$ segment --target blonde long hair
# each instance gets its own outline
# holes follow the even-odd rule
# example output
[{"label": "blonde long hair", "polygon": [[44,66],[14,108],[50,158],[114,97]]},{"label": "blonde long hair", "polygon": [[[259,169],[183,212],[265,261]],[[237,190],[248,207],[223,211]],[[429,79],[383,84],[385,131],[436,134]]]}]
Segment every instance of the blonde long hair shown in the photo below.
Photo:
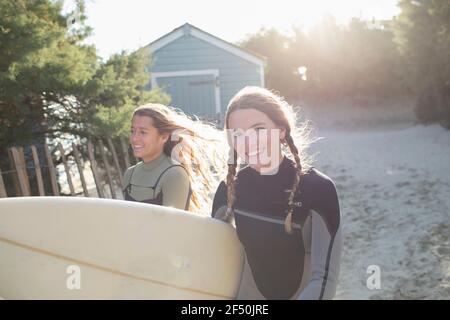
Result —
[{"label": "blonde long hair", "polygon": [[[312,158],[306,154],[304,150],[308,148],[311,142],[312,128],[308,121],[303,121],[301,125],[298,124],[298,116],[291,105],[290,105],[280,96],[266,89],[258,87],[245,87],[236,94],[231,100],[228,105],[225,121],[225,127],[229,130],[229,117],[232,112],[243,109],[254,109],[264,113],[278,126],[286,130],[285,137],[282,142],[282,149],[287,156],[295,161],[296,173],[292,187],[289,191],[287,215],[285,219],[285,229],[287,233],[292,233],[292,217],[294,206],[294,197],[299,188],[300,179],[312,162]],[[229,218],[233,213],[233,205],[235,201],[235,187],[236,169],[238,165],[237,161],[233,160],[228,162],[228,172],[226,180],[228,188],[227,201],[227,214]],[[230,157],[237,160],[237,153],[230,145]],[[302,162],[300,158],[300,149],[301,150]],[[228,138],[229,144],[231,138]]]},{"label": "blonde long hair", "polygon": [[172,107],[159,104],[150,103],[140,106],[134,110],[133,116],[148,116],[153,120],[153,124],[160,134],[169,134],[169,139],[164,143],[163,151],[167,156],[173,158],[175,151],[176,162],[178,162],[187,170],[192,191],[189,211],[206,213],[210,209],[211,203],[211,195],[219,180],[226,170],[226,154],[223,147],[224,140],[222,132],[218,130],[212,125],[194,118],[190,118],[180,110]]}]

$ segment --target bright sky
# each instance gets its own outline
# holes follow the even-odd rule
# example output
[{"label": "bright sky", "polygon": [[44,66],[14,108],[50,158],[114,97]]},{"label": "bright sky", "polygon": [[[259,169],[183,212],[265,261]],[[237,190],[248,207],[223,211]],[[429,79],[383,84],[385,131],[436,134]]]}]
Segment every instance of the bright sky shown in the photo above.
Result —
[{"label": "bright sky", "polygon": [[[325,14],[330,14],[334,16],[338,23],[346,23],[353,17],[359,17],[365,19],[388,19],[399,13],[396,0],[274,0],[270,1],[264,0],[160,0],[156,1],[144,0],[86,0],[88,17],[87,24],[94,28],[94,33],[88,42],[95,44],[100,55],[106,59],[112,54],[125,50],[131,51],[149,43],[187,22],[201,29],[229,42],[235,42],[244,39],[247,34],[255,33],[263,26],[276,28],[286,34],[292,25],[300,26],[307,29],[322,19]],[[65,10],[74,9],[74,0],[65,0]]]}]

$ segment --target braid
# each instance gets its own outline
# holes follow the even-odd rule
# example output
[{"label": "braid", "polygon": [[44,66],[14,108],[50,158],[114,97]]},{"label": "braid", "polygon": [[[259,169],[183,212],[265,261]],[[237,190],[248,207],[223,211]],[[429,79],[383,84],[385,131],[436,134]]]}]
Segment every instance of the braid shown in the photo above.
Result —
[{"label": "braid", "polygon": [[298,150],[294,143],[293,139],[289,131],[288,133],[287,131],[285,140],[294,158],[296,165],[296,171],[297,171],[295,176],[294,181],[291,192],[288,199],[288,206],[287,215],[285,221],[285,229],[287,233],[292,233],[292,218],[294,206],[294,197],[298,189],[299,185],[302,168],[301,164]]},{"label": "braid", "polygon": [[227,185],[227,204],[226,219],[229,220],[233,215],[233,207],[235,199],[235,181],[236,169],[237,165],[236,163],[237,155],[236,151],[233,151],[233,160],[232,162],[228,164]]}]

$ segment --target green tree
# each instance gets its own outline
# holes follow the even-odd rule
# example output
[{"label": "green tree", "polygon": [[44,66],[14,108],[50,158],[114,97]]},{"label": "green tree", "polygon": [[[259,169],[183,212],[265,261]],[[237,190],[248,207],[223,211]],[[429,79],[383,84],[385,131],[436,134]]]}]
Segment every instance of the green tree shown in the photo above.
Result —
[{"label": "green tree", "polygon": [[296,73],[298,67],[297,60],[287,59],[290,53],[289,54],[290,39],[273,28],[267,29],[262,27],[256,34],[250,35],[245,39],[237,44],[238,45],[251,51],[261,54],[267,58],[267,64],[265,72],[266,73],[265,84],[267,88],[279,90],[282,95],[290,96],[294,94],[298,83],[300,82],[300,78]]},{"label": "green tree", "polygon": [[[372,97],[384,97],[404,94],[406,90],[401,77],[401,60],[393,40],[393,33],[388,22],[375,27],[369,26],[367,22],[355,19],[347,26],[337,24],[333,16],[327,16],[318,24],[306,33],[299,28],[293,27],[289,36],[281,34],[275,29],[261,29],[258,33],[249,36],[239,45],[268,57],[267,74],[267,86],[278,91],[292,99],[303,98],[318,100],[332,100],[349,97],[367,96]],[[303,77],[299,74],[299,67],[306,67],[306,73]]]},{"label": "green tree", "polygon": [[114,55],[104,64],[100,66],[95,74],[86,86],[86,92],[77,99],[86,109],[92,111],[85,115],[86,123],[90,124],[90,128],[85,128],[85,134],[92,134],[104,136],[123,136],[128,135],[130,128],[130,119],[132,112],[136,106],[149,102],[156,102],[166,104],[170,104],[170,96],[157,88],[150,91],[145,89],[151,77],[147,71],[150,63],[149,54],[144,50],[139,50],[130,54],[124,52]]},{"label": "green tree", "polygon": [[[1,0],[0,6],[0,149],[12,143],[26,143],[51,131],[49,124],[53,119],[60,116],[59,112],[52,112],[54,103],[66,105],[65,101],[70,97],[83,91],[85,85],[93,75],[98,66],[98,61],[94,46],[78,45],[90,32],[89,28],[81,24],[79,28],[69,33],[67,27],[67,16],[61,14],[62,6],[62,1],[55,2],[42,0],[29,1],[25,0],[11,1]],[[83,14],[84,4],[80,2],[81,22],[84,18]]]},{"label": "green tree", "polygon": [[149,80],[149,75],[145,70],[151,58],[142,50],[129,54],[124,52],[113,56],[105,63],[97,56],[95,46],[82,44],[92,30],[84,24],[85,16],[84,1],[78,1],[79,14],[75,17],[76,25],[68,25],[68,18],[73,16],[74,12],[62,14],[62,1],[38,0],[24,0],[12,1],[0,0],[0,150],[12,144],[26,144],[38,139],[57,137],[67,133],[83,137],[91,135],[117,135],[124,134],[132,108],[139,104],[147,102],[156,102],[169,103],[169,96],[157,90],[149,91],[145,88]]},{"label": "green tree", "polygon": [[450,128],[450,5],[450,1],[434,0],[400,0],[399,5],[401,12],[395,23],[395,39],[401,53],[407,64],[404,75],[410,87],[417,95],[416,113],[420,120],[427,123],[438,122]]},{"label": "green tree", "polygon": [[[77,8],[73,12],[63,13],[62,8],[63,1],[43,0],[0,0],[0,168],[9,169],[6,149],[13,145],[33,145],[42,146],[46,138],[51,141],[73,137],[109,137],[127,134],[132,109],[140,104],[150,102],[168,103],[170,99],[166,94],[157,90],[145,90],[150,77],[145,68],[150,61],[150,56],[143,51],[117,54],[104,63],[97,54],[95,46],[83,42],[89,35],[92,29],[85,25],[85,6],[82,0],[77,1]],[[30,161],[30,152],[25,148],[26,158]],[[43,155],[41,151],[40,157],[44,164]],[[53,159],[57,164],[61,159]]]}]

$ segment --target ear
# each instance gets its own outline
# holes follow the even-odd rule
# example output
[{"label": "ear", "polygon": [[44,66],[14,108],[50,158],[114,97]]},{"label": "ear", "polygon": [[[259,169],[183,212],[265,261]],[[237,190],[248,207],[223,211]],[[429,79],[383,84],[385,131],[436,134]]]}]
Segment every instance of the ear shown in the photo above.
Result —
[{"label": "ear", "polygon": [[165,144],[168,140],[170,136],[169,134],[162,134],[161,137],[163,140]]}]

